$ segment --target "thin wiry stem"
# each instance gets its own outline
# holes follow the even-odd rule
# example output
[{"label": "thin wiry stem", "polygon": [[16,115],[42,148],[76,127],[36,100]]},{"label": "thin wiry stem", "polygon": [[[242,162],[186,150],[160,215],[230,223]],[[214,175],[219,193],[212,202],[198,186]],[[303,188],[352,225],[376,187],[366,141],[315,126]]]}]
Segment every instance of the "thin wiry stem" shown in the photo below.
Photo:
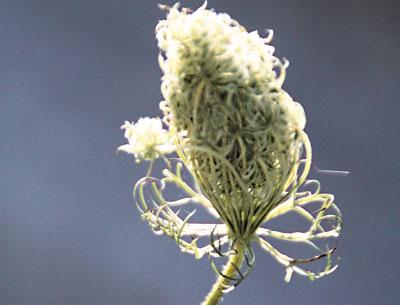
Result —
[{"label": "thin wiry stem", "polygon": [[235,277],[239,271],[244,259],[244,255],[245,251],[244,246],[240,241],[235,244],[235,249],[236,251],[229,256],[229,259],[223,269],[222,274],[219,275],[216,282],[212,287],[209,293],[201,305],[215,305],[219,303],[225,290],[230,287],[230,283]]}]

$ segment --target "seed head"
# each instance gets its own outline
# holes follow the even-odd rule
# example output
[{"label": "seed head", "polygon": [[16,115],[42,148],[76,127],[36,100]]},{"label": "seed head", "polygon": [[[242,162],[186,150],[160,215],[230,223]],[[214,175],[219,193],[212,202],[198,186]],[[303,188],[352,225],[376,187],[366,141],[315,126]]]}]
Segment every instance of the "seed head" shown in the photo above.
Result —
[{"label": "seed head", "polygon": [[[177,4],[172,7],[161,6],[168,11],[167,19],[159,22],[156,31],[160,52],[159,62],[163,72],[161,91],[164,97],[160,107],[164,114],[163,120],[170,130],[164,130],[160,119],[141,118],[136,124],[127,122],[122,126],[129,143],[118,148],[134,155],[137,161],[146,160],[151,161],[146,176],[138,180],[134,188],[134,197],[141,216],[156,233],[166,235],[174,239],[182,251],[200,258],[207,255],[219,279],[204,304],[215,304],[222,294],[240,283],[253,268],[255,257],[252,244],[256,243],[286,268],[285,280],[289,281],[293,273],[316,279],[331,273],[338,267],[331,262],[336,246],[329,243],[340,235],[342,217],[332,194],[320,193],[320,182],[307,179],[312,163],[311,144],[304,130],[306,120],[303,108],[282,88],[288,63],[274,56],[274,49],[269,43],[272,37],[272,30],[265,39],[255,31],[250,33],[228,14],[218,14],[206,8],[206,3],[193,13],[190,9],[179,9]],[[300,230],[280,232],[269,227],[269,221],[289,213],[296,215],[307,222],[304,232]],[[306,259],[292,257],[270,243],[269,239],[280,240],[309,247],[316,255]],[[213,218],[210,223],[196,222],[195,209],[187,214],[187,208],[193,205],[206,209]],[[158,157],[165,162],[165,167],[160,178],[152,175],[153,160]],[[326,263],[323,269],[316,272],[310,271],[306,264],[325,259]],[[224,270],[219,270],[213,259],[226,256],[229,260]],[[170,198],[169,187],[177,189],[184,197]],[[168,159],[163,155],[174,152],[178,155]]]},{"label": "seed head", "polygon": [[[180,11],[176,5],[170,9],[166,20],[160,21],[157,27],[157,39],[162,55],[160,61],[164,75],[162,79],[162,90],[165,100],[161,105],[167,123],[180,144],[179,149],[206,196],[208,197],[223,219],[230,223],[235,234],[251,233],[257,228],[247,229],[249,220],[260,211],[269,212],[279,201],[282,193],[291,182],[293,170],[300,157],[301,143],[298,132],[304,128],[306,119],[302,106],[293,100],[282,88],[287,64],[282,62],[273,55],[275,49],[267,43],[271,38],[262,38],[256,31],[249,33],[237,21],[232,19],[226,14],[218,14],[202,7],[194,12]],[[230,214],[229,210],[237,211],[238,215]]]}]

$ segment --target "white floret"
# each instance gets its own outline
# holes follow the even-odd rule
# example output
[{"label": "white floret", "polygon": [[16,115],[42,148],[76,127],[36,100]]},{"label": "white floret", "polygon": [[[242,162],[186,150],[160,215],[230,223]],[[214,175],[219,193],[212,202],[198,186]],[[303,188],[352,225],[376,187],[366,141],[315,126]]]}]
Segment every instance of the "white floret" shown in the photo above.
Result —
[{"label": "white floret", "polygon": [[157,158],[162,155],[171,153],[175,150],[175,146],[174,146],[167,130],[163,129],[162,123],[160,118],[151,118],[145,117],[138,120],[136,124],[126,121],[121,127],[121,129],[125,130],[124,137],[128,140],[128,144],[123,145],[118,148],[119,151],[123,151],[130,154],[133,154],[138,161],[145,160],[152,160]]}]

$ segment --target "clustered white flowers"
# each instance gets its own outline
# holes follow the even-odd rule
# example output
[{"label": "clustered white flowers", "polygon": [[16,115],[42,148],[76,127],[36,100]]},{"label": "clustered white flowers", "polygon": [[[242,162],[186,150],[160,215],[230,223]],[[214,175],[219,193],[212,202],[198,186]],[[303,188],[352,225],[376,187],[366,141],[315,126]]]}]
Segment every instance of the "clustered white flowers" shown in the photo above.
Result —
[{"label": "clustered white flowers", "polygon": [[167,130],[163,129],[161,120],[158,118],[150,118],[146,117],[144,118],[140,118],[136,124],[131,123],[127,121],[120,128],[126,131],[124,135],[129,144],[121,145],[118,150],[134,155],[137,162],[144,160],[150,161],[158,158],[163,155],[171,153],[176,149]]},{"label": "clustered white flowers", "polygon": [[[134,124],[126,122],[122,127],[129,142],[118,149],[134,155],[137,160],[152,161],[161,157],[166,167],[159,178],[150,176],[150,172],[136,183],[134,193],[142,218],[148,222],[154,231],[172,237],[183,251],[200,258],[207,254],[219,278],[202,304],[217,304],[223,293],[239,284],[251,270],[254,264],[253,244],[258,244],[286,268],[286,282],[295,273],[315,279],[333,272],[336,268],[331,258],[336,246],[323,247],[340,234],[342,216],[333,201],[334,195],[321,193],[319,181],[307,179],[312,162],[311,145],[305,130],[306,119],[303,107],[292,99],[282,87],[288,62],[283,62],[274,56],[274,49],[270,44],[272,32],[265,39],[255,31],[250,33],[227,14],[219,14],[207,9],[205,4],[194,12],[187,9],[180,10],[177,4],[168,9],[167,19],[159,22],[156,31],[160,52],[159,62],[163,73],[161,89],[164,99],[160,104],[167,130],[163,129],[161,120],[145,118]],[[280,232],[267,227],[270,221],[289,212],[299,216],[309,224],[305,231]],[[295,258],[283,253],[269,240],[282,240],[310,247],[316,254],[307,258]],[[183,214],[185,209],[194,205],[204,207],[215,219],[209,223],[193,222],[195,210]],[[186,197],[170,200],[164,192],[168,184],[186,193]],[[306,265],[326,258],[326,264],[322,270],[312,273]],[[228,257],[228,263],[221,270],[214,261],[216,257]],[[175,151],[176,158],[165,157]],[[193,179],[185,179],[185,170]]]}]

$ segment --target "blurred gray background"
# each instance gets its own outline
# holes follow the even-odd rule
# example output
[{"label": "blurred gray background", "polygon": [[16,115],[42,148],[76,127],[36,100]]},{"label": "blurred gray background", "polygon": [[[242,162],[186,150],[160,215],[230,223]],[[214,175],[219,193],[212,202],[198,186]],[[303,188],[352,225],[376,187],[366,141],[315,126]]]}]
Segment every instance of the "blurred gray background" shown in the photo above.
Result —
[{"label": "blurred gray background", "polygon": [[[189,255],[180,253],[172,240],[154,235],[136,213],[131,194],[133,183],[146,172],[144,164],[137,166],[127,154],[116,154],[116,148],[125,142],[119,127],[125,120],[136,120],[142,116],[159,116],[161,72],[157,62],[158,51],[154,34],[155,25],[165,14],[157,9],[157,1],[89,0],[0,0],[0,305],[198,305],[209,289],[215,277],[207,259],[196,261]],[[314,160],[319,168],[351,170],[348,177],[320,176],[323,190],[333,192],[346,220],[339,245],[341,260],[339,269],[333,275],[314,282],[295,276],[288,285],[283,281],[284,271],[268,254],[258,250],[255,270],[239,287],[225,297],[223,304],[242,305],[361,305],[399,304],[400,259],[400,206],[398,197],[400,173],[399,148],[400,1],[255,1],[210,0],[209,6],[233,16],[249,29],[274,28],[276,54],[291,61],[285,87],[292,96],[303,104],[308,116],[307,129],[314,147]],[[203,1],[182,1],[185,6],[198,7]]]}]

